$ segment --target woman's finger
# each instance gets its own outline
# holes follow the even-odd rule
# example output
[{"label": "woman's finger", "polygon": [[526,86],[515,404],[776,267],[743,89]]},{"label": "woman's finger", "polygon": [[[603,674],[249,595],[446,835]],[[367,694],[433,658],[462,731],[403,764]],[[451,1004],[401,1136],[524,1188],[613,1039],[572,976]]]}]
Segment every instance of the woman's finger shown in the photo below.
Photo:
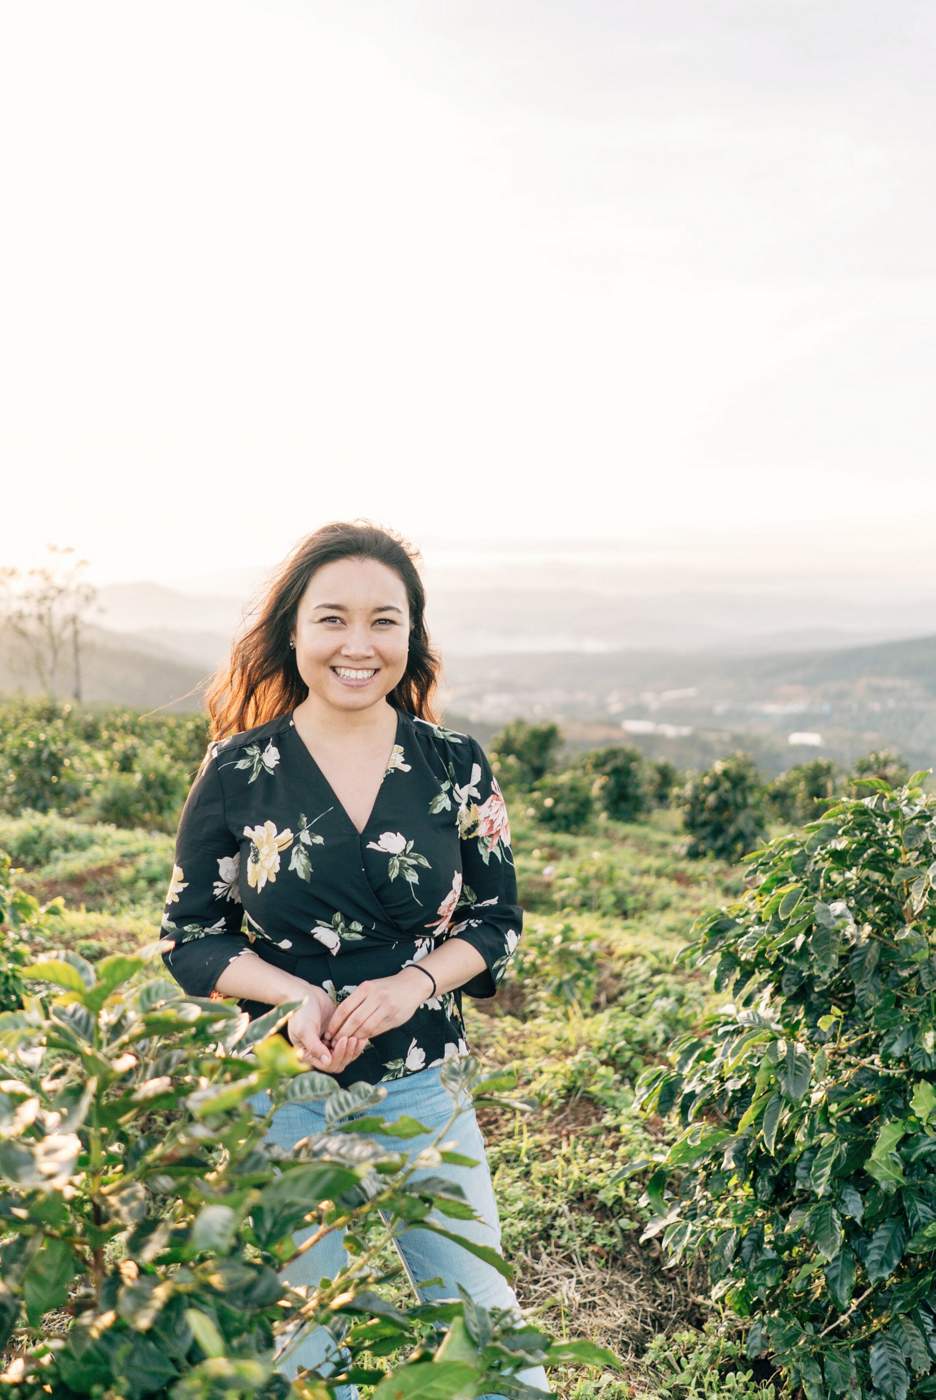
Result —
[{"label": "woman's finger", "polygon": [[365,984],[361,984],[336,1006],[331,1015],[328,1028],[332,1035],[348,1034],[346,1023],[351,1016],[362,1006],[367,1002],[369,989]]},{"label": "woman's finger", "polygon": [[330,1067],[333,1057],[333,1052],[318,1039],[306,1038],[302,1043],[301,1058],[305,1059],[309,1064],[320,1062],[323,1067]]}]

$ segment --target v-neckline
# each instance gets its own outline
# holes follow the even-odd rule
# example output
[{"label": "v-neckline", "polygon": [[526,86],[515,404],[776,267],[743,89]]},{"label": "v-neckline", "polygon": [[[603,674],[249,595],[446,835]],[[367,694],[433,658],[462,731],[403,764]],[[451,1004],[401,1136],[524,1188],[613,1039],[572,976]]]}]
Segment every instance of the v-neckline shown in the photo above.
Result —
[{"label": "v-neckline", "polygon": [[370,811],[362,829],[358,829],[339,798],[299,732],[294,720],[294,710],[289,713],[289,725],[293,729],[296,740],[307,757],[320,781],[331,796],[337,809],[358,838],[362,839],[370,826],[381,797],[393,754],[400,740],[403,723],[403,711],[394,707],[396,715],[396,726],[392,746],[385,762],[383,773]]}]

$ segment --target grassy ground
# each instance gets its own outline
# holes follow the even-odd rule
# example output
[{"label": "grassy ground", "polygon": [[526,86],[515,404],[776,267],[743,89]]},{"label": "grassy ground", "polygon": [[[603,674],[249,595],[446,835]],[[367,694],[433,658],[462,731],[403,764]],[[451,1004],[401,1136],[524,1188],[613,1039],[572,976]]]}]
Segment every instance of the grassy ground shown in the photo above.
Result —
[{"label": "grassy ground", "polygon": [[[494,1000],[464,999],[470,1044],[485,1065],[514,1067],[528,1112],[481,1106],[477,1114],[486,1138],[501,1215],[505,1253],[514,1266],[517,1295],[528,1317],[558,1337],[585,1336],[617,1352],[628,1363],[626,1376],[563,1367],[551,1379],[560,1396],[581,1400],[716,1395],[718,1390],[661,1389],[660,1339],[699,1328],[710,1318],[701,1271],[664,1269],[656,1242],[637,1243],[649,1211],[640,1201],[641,1175],[613,1181],[617,1171],[655,1151],[671,1128],[633,1108],[633,1083],[644,1066],[662,1058],[674,1037],[695,1024],[714,999],[705,976],[672,967],[697,914],[741,891],[741,868],[684,859],[676,814],[664,810],[636,826],[597,821],[590,835],[549,834],[512,811],[514,847],[526,920],[512,970]],[[89,952],[130,951],[157,938],[162,903],[172,864],[172,837],[27,813],[18,819],[0,819],[0,844],[25,871],[19,883],[44,900],[63,894],[62,943]]]}]

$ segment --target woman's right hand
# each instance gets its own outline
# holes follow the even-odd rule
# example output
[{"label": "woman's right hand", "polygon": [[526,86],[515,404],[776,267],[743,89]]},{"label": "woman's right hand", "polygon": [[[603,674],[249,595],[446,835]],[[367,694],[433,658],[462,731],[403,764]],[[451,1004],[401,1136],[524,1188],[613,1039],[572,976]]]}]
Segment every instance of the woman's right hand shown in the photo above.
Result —
[{"label": "woman's right hand", "polygon": [[366,1037],[340,1036],[334,1045],[328,1047],[322,1038],[335,1005],[325,990],[310,984],[308,993],[304,1001],[289,1017],[286,1024],[287,1035],[297,1049],[300,1058],[312,1069],[331,1074],[339,1074],[363,1051],[368,1042]]}]

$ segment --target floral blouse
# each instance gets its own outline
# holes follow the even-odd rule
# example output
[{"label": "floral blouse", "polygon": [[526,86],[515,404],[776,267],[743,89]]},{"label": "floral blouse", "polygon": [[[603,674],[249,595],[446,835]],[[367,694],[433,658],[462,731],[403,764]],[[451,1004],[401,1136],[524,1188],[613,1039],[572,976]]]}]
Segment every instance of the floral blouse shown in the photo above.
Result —
[{"label": "floral blouse", "polygon": [[[174,945],[163,952],[164,962],[183,989],[192,996],[210,997],[223,968],[247,949],[328,992],[337,1004],[364,980],[392,975],[454,936],[481,951],[487,967],[454,991],[428,997],[405,1024],[372,1037],[372,1044],[334,1078],[343,1087],[360,1080],[372,1083],[399,1078],[469,1053],[461,997],[492,998],[518,943],[522,927],[506,805],[485,753],[475,739],[398,709],[395,740],[368,822],[359,833],[299,734],[291,713],[209,745],[181,812],[160,933]],[[271,1010],[269,1004],[243,999],[238,1003],[252,1019]]]}]

